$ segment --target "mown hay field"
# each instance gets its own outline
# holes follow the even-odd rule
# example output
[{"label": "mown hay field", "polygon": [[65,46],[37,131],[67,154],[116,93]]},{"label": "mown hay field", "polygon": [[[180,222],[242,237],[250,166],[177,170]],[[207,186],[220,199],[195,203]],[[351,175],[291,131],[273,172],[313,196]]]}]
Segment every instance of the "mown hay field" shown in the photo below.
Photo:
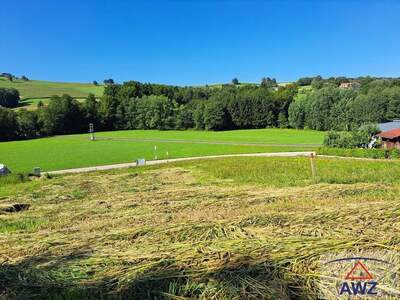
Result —
[{"label": "mown hay field", "polygon": [[317,178],[311,178],[309,158],[231,158],[185,162],[157,166],[45,178],[21,182],[0,182],[0,294],[10,298],[73,299],[101,298],[162,299],[316,299],[318,295],[317,285],[320,280],[318,265],[321,255],[353,250],[400,250],[400,163],[316,158]]}]

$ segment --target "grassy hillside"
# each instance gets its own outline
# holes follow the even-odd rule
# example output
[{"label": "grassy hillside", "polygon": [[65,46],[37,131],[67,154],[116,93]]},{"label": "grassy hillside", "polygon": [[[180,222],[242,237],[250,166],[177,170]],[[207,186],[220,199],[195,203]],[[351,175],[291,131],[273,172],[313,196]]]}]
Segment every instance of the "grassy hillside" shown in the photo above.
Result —
[{"label": "grassy hillside", "polygon": [[21,99],[34,98],[42,98],[51,97],[52,95],[56,95],[69,94],[74,97],[86,97],[89,93],[93,93],[97,96],[101,96],[103,92],[104,86],[95,86],[90,83],[74,83],[58,82],[40,81],[34,80],[26,81],[18,80],[10,81],[0,76],[0,87],[13,88],[17,89],[20,93]]},{"label": "grassy hillside", "polygon": [[[170,158],[224,154],[266,152],[298,151],[316,149],[322,142],[324,133],[315,131],[280,129],[260,129],[258,130],[241,130],[217,132],[195,131],[165,131],[147,130],[117,131],[96,133],[97,140],[93,142],[88,139],[88,134],[70,135],[23,141],[4,142],[0,144],[0,162],[7,165],[15,172],[26,172],[31,171],[33,167],[41,167],[44,171],[127,162],[131,162],[139,158],[154,159],[155,155],[159,159],[167,158],[167,151]],[[156,152],[153,147],[157,146]]]},{"label": "grassy hillside", "polygon": [[[0,293],[11,298],[30,299],[35,295],[39,299],[104,299],[111,295],[118,299],[322,299],[318,286],[327,287],[326,282],[341,282],[345,273],[335,277],[321,269],[321,255],[367,251],[399,251],[400,207],[400,162],[373,162],[326,159],[317,159],[317,179],[312,181],[307,158],[236,158],[174,164],[162,166],[74,175],[32,181],[16,184],[0,184]],[[379,279],[378,291],[399,292],[399,288]],[[27,204],[19,213],[13,209],[15,203]],[[370,272],[375,275],[375,270],[368,265]],[[354,266],[348,263],[346,270]]]},{"label": "grassy hillside", "polygon": [[21,106],[29,109],[33,109],[39,101],[46,103],[49,97],[56,95],[68,94],[76,98],[85,98],[90,92],[99,97],[102,96],[103,92],[104,86],[95,86],[90,83],[77,83],[55,82],[32,80],[28,81],[18,80],[10,81],[3,77],[0,77],[0,88],[15,88],[20,92],[21,102]]}]

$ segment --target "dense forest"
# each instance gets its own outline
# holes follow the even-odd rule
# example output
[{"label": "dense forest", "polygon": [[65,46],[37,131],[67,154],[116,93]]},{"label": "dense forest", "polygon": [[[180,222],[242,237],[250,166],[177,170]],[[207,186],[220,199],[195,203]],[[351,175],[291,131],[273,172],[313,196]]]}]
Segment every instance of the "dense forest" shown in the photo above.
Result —
[{"label": "dense forest", "polygon": [[323,84],[317,87],[307,90],[300,91],[297,95],[295,100],[291,104],[288,111],[289,119],[289,125],[294,128],[309,128],[319,130],[350,130],[355,129],[364,124],[371,123],[377,123],[398,118],[400,118],[400,79],[375,79],[366,77],[359,80],[355,85],[348,88],[339,88],[333,84]]},{"label": "dense forest", "polygon": [[0,140],[24,139],[50,135],[87,132],[89,123],[93,123],[96,130],[143,129],[158,129],[162,130],[177,129],[219,130],[276,127],[285,128],[306,128],[320,130],[354,130],[365,124],[373,123],[400,118],[400,79],[363,77],[359,78],[334,77],[327,79],[318,76],[301,78],[296,83],[278,86],[275,79],[263,78],[260,85],[252,84],[240,84],[236,78],[229,84],[218,86],[190,87],[182,87],[143,83],[132,81],[119,84],[110,81],[105,88],[104,95],[99,100],[90,94],[84,102],[79,102],[68,95],[53,96],[48,105],[39,105],[36,111],[28,111],[24,109],[10,109],[18,105],[19,94],[15,89],[0,89]]}]

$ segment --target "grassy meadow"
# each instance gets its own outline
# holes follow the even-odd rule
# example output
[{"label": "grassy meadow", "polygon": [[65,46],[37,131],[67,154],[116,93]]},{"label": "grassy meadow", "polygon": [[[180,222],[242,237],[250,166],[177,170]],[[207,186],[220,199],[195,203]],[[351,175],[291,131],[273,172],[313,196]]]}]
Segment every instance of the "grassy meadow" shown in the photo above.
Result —
[{"label": "grassy meadow", "polygon": [[315,131],[274,129],[261,129],[257,130],[241,130],[217,132],[195,131],[167,131],[145,130],[119,131],[95,133],[98,140],[93,142],[89,140],[88,134],[68,135],[22,141],[0,142],[0,163],[6,164],[14,172],[29,172],[35,167],[40,167],[45,171],[128,162],[132,162],[139,158],[150,160],[155,158],[162,159],[168,158],[244,153],[278,152],[289,151],[302,151],[316,149],[322,142],[324,133]]},{"label": "grassy meadow", "polygon": [[83,99],[90,93],[91,93],[98,97],[102,96],[104,88],[102,85],[96,86],[90,83],[78,83],[56,82],[33,80],[26,81],[18,80],[10,81],[4,77],[0,77],[0,88],[14,88],[19,91],[21,100],[20,106],[29,109],[35,109],[39,100],[46,104],[51,96],[56,95],[68,94],[73,97]]},{"label": "grassy meadow", "polygon": [[283,145],[314,146],[318,146],[322,144],[325,134],[325,132],[310,130],[282,129],[273,128],[267,129],[259,129],[220,131],[193,131],[195,130],[180,131],[134,130],[107,132],[98,132],[96,136],[103,137],[128,138],[147,139],[163,139],[191,141],[222,142],[243,143],[248,143],[267,144],[271,145],[276,144]]},{"label": "grassy meadow", "polygon": [[318,299],[317,285],[321,279],[318,270],[320,256],[353,249],[399,251],[400,209],[400,162],[360,161],[316,158],[317,178],[311,179],[309,158],[231,158],[184,162],[157,166],[43,178],[19,183],[5,183],[0,186],[0,294],[6,297],[52,299],[242,299]]},{"label": "grassy meadow", "polygon": [[[47,104],[51,101],[51,97],[47,97],[45,98],[33,98],[23,99],[20,101],[20,105],[16,108],[12,108],[15,110],[22,108],[32,111],[37,109],[38,107],[39,102],[40,102],[44,105],[49,105]],[[87,97],[80,97],[82,98],[77,97],[73,97],[79,102],[84,102],[86,98]]]}]

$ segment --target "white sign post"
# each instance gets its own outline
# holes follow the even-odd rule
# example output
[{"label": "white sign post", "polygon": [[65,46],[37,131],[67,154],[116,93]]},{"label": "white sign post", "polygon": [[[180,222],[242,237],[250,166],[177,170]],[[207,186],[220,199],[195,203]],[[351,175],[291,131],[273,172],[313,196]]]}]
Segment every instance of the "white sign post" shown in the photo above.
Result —
[{"label": "white sign post", "polygon": [[94,127],[93,123],[90,123],[89,126],[90,140],[93,141],[95,140],[94,131]]}]

